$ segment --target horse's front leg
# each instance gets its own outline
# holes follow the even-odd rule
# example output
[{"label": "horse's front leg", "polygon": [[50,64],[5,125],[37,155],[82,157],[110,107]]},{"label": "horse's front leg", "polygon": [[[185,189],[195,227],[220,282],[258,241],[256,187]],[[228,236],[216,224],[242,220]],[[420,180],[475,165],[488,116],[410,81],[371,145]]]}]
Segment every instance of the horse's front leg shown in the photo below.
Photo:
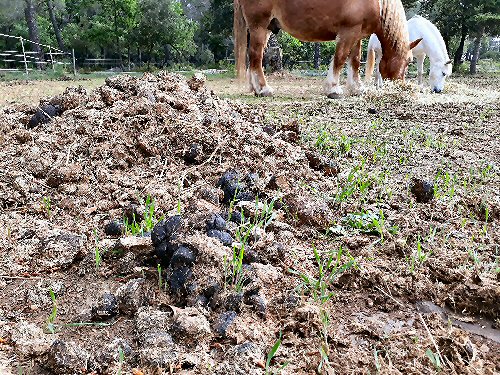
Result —
[{"label": "horse's front leg", "polygon": [[351,50],[354,44],[358,39],[356,33],[352,32],[348,34],[339,34],[337,40],[338,40],[335,54],[330,65],[324,89],[328,98],[333,99],[341,98],[343,91],[340,85],[340,72],[351,52]]},{"label": "horse's front leg", "polygon": [[364,88],[361,82],[359,74],[359,70],[361,63],[361,40],[359,40],[353,46],[349,55],[347,69],[347,87],[351,94],[358,95],[364,92]]},{"label": "horse's front leg", "polygon": [[265,47],[269,36],[269,31],[264,28],[257,28],[255,29],[250,29],[250,43],[249,56],[250,62],[248,75],[251,89],[255,94],[257,96],[272,96],[274,90],[268,85],[264,74],[262,65],[263,53]]}]

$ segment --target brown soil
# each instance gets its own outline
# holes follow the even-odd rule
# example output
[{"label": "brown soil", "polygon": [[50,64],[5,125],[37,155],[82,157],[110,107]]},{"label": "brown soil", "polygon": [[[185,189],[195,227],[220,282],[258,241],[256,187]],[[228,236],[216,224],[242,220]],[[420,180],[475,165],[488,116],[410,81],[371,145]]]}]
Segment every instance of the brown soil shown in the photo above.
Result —
[{"label": "brown soil", "polygon": [[[120,75],[95,90],[69,89],[55,97],[43,99],[38,107],[21,104],[9,106],[0,112],[0,239],[0,372],[30,374],[170,374],[265,374],[266,357],[281,335],[282,342],[268,370],[285,374],[390,374],[405,373],[495,374],[500,372],[500,264],[500,127],[500,78],[451,79],[444,95],[421,94],[413,85],[388,85],[381,91],[370,90],[363,96],[330,101],[320,96],[320,80],[274,77],[270,82],[280,89],[274,99],[258,99],[243,94],[240,100],[221,99],[207,88],[201,75],[187,81],[180,76],[163,73],[136,78]],[[137,221],[146,209],[148,195],[154,199],[154,223],[159,222],[152,233],[105,235],[105,226],[135,212]],[[242,291],[236,290],[228,261],[244,247]],[[232,236],[233,244],[228,247],[212,236],[215,213],[226,222],[218,233]],[[48,105],[57,106],[62,113],[33,126],[32,117]],[[164,220],[180,214],[180,223],[166,239],[158,239]],[[428,182],[433,189],[425,203],[414,196],[416,180]],[[239,236],[261,217],[266,203],[269,221],[254,228],[246,240]],[[245,214],[246,224],[229,221],[229,212]],[[324,265],[331,259],[321,283],[318,261]],[[173,246],[172,260],[163,253]],[[96,266],[97,252],[103,260]]]}]

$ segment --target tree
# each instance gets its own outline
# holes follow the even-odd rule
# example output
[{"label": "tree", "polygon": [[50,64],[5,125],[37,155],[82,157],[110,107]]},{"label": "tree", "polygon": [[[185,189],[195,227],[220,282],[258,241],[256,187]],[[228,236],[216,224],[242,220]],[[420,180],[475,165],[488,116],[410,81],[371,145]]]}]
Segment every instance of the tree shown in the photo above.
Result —
[{"label": "tree", "polygon": [[491,35],[495,36],[500,34],[500,0],[490,0],[488,1],[481,1],[475,8],[476,12],[473,21],[477,27],[475,31],[473,54],[472,56],[469,70],[471,74],[475,74],[477,71],[477,63],[479,56],[481,40],[484,35]]},{"label": "tree", "polygon": [[51,22],[58,45],[58,46],[60,50],[64,50],[65,49],[63,40],[60,28],[56,19],[55,12],[55,6],[53,0],[46,0],[46,5],[47,9]]},{"label": "tree", "polygon": [[139,0],[139,20],[134,31],[136,44],[140,47],[145,48],[148,58],[148,67],[154,55],[158,55],[163,51],[164,59],[163,63],[168,63],[171,48],[177,55],[177,57],[188,56],[192,55],[196,48],[193,38],[196,28],[196,24],[185,17],[181,4],[173,0]]},{"label": "tree", "polygon": [[315,43],[314,48],[314,69],[318,70],[320,66],[321,60],[320,49],[321,51],[321,44],[319,43]]},{"label": "tree", "polygon": [[[467,37],[473,37],[475,46],[474,50],[479,51],[480,41],[483,35],[494,35],[499,33],[500,23],[500,16],[498,11],[500,8],[500,0],[422,0],[420,5],[422,14],[427,16],[440,30],[449,50],[451,42],[454,38],[458,44],[455,50],[454,57],[454,68],[456,71],[462,62],[462,58]],[[478,53],[473,53],[473,57],[471,60],[471,71],[475,71],[475,64],[477,63]]]},{"label": "tree", "polygon": [[233,0],[211,0],[211,2],[209,10],[201,21],[201,26],[197,35],[197,39],[203,43],[208,45],[213,53],[216,60],[221,60],[227,57],[232,50],[233,16]]},{"label": "tree", "polygon": [[43,59],[43,55],[40,44],[40,36],[38,27],[37,16],[35,5],[33,0],[25,0],[25,10],[24,8],[25,17],[28,29],[29,37],[31,44],[32,51],[37,53],[40,63]]}]

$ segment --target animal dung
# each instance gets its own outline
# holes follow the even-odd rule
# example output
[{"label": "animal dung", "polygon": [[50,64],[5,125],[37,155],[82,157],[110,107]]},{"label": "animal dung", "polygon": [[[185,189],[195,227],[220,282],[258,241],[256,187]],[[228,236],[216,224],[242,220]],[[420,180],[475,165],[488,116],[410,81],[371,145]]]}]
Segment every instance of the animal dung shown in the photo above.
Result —
[{"label": "animal dung", "polygon": [[415,196],[417,203],[428,203],[433,199],[434,195],[434,187],[432,183],[419,179],[412,179],[411,193]]}]

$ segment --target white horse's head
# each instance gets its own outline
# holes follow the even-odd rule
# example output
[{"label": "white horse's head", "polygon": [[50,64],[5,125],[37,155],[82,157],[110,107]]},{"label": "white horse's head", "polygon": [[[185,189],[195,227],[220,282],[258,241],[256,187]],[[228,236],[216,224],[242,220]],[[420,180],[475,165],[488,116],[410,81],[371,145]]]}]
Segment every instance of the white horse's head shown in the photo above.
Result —
[{"label": "white horse's head", "polygon": [[437,64],[431,64],[430,68],[429,79],[430,86],[432,92],[436,93],[440,93],[443,91],[446,77],[451,76],[452,68],[452,64],[450,60],[446,62]]}]

